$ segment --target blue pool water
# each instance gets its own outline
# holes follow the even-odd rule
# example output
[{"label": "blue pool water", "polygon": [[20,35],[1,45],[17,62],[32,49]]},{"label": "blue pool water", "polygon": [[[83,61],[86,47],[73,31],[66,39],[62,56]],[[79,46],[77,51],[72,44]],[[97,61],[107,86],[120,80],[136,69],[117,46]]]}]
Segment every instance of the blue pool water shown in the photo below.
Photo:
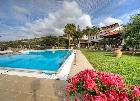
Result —
[{"label": "blue pool water", "polygon": [[54,51],[48,50],[44,51],[37,51],[33,52],[35,51],[26,52],[22,54],[14,55],[1,55],[0,58],[0,68],[6,67],[15,68],[32,69],[38,70],[42,70],[57,71],[63,63],[68,57],[71,53],[69,50],[56,50]]}]

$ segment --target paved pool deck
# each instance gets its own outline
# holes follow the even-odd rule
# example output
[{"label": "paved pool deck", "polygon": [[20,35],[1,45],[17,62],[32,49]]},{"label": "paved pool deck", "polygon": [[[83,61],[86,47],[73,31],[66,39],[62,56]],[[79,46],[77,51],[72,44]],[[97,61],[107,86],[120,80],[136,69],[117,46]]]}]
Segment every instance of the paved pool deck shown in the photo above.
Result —
[{"label": "paved pool deck", "polygon": [[[0,101],[64,101],[65,99],[65,85],[67,84],[66,81],[58,80],[54,80],[42,78],[24,77],[17,76],[11,75],[5,75],[1,74],[0,77]],[[81,52],[82,51],[76,50],[76,65],[75,63],[75,59],[73,62],[70,73],[69,77],[73,76],[74,75],[80,71],[88,68],[89,69],[93,69],[91,65],[85,57]]]},{"label": "paved pool deck", "polygon": [[91,65],[83,54],[80,50],[76,50],[76,57],[74,61],[73,62],[69,76],[70,76],[70,77],[74,75],[80,71],[87,69],[93,69],[92,65]]}]

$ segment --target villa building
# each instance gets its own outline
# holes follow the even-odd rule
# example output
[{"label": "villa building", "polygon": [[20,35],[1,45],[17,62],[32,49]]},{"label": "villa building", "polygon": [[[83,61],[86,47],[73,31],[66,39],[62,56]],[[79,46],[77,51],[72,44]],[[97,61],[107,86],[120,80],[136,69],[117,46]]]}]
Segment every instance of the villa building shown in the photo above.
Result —
[{"label": "villa building", "polygon": [[89,36],[85,35],[81,38],[80,46],[83,47],[87,47],[88,43],[88,37]]},{"label": "villa building", "polygon": [[98,42],[105,38],[114,37],[114,38],[118,36],[119,36],[119,31],[123,30],[122,29],[122,26],[121,26],[117,23],[107,26],[105,26],[100,28],[100,32],[97,34],[93,36],[91,36],[90,40],[91,38],[91,42]]},{"label": "villa building", "polygon": [[122,41],[121,36],[119,32],[123,29],[123,27],[117,23],[107,26],[105,26],[100,28],[100,32],[99,32],[95,35],[90,37],[90,42],[93,44],[102,42],[102,43],[101,47],[105,49],[107,48],[105,47],[110,47],[109,51],[110,50],[113,48],[114,48],[118,47],[122,45]]},{"label": "villa building", "polygon": [[[88,40],[89,42],[89,43],[93,45],[93,44],[97,43],[97,44],[101,42],[101,41],[108,40],[108,44],[106,42],[102,42],[104,43],[104,45],[102,44],[105,49],[105,45],[109,45],[111,46],[109,47],[113,47],[110,45],[115,45],[113,46],[116,47],[117,47],[121,45],[122,43],[122,42],[119,32],[124,28],[122,26],[117,23],[114,23],[114,24],[106,26],[100,28],[100,33],[99,31],[96,35],[90,36],[89,40],[88,39],[88,36],[86,35],[83,36],[81,40],[81,46],[86,47],[88,43]],[[112,40],[113,40],[115,44],[112,44],[111,41]]]}]

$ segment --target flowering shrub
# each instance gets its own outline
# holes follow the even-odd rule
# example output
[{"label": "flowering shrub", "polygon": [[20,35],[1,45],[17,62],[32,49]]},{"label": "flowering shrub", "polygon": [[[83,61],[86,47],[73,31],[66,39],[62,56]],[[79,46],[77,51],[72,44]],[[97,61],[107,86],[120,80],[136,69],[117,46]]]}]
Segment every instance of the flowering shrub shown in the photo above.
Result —
[{"label": "flowering shrub", "polygon": [[71,100],[78,101],[136,101],[140,100],[140,87],[136,86],[132,86],[128,88],[125,87],[124,83],[123,78],[117,75],[112,73],[99,72],[92,70],[87,70],[89,69],[82,71],[77,74],[68,80],[69,85],[66,86],[66,93],[68,100],[73,101]]}]

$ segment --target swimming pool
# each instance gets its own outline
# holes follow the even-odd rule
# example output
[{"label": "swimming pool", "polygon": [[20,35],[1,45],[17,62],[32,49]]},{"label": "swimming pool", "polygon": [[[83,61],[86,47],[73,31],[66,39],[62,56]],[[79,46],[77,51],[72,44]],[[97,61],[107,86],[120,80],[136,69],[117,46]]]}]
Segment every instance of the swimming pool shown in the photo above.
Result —
[{"label": "swimming pool", "polygon": [[44,70],[51,71],[57,71],[65,61],[71,54],[71,51],[69,50],[36,50],[38,51],[34,50],[29,50],[27,51],[23,51],[22,54],[10,55],[1,55],[0,58],[0,68],[15,68],[24,69],[39,70],[46,71]]}]

